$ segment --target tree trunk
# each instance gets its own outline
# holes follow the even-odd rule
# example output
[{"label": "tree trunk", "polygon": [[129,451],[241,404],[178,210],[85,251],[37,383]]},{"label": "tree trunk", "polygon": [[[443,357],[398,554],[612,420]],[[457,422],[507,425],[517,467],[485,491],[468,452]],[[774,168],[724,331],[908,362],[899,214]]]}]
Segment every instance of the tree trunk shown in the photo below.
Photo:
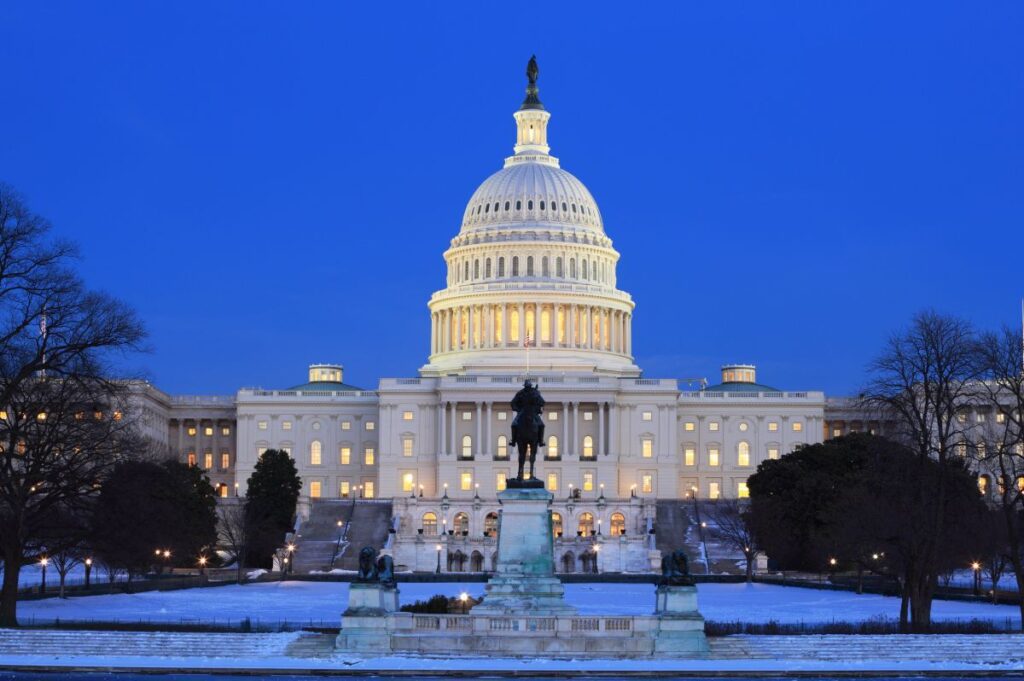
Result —
[{"label": "tree trunk", "polygon": [[929,582],[926,578],[916,580],[910,589],[911,624],[914,631],[920,633],[926,632],[930,629],[931,619],[931,611],[933,591]]},{"label": "tree trunk", "polygon": [[899,590],[901,599],[900,610],[900,629],[901,633],[907,633],[909,630],[909,597],[908,580],[905,578],[899,582]]},{"label": "tree trunk", "polygon": [[17,604],[18,588],[21,565],[21,552],[19,546],[17,551],[10,547],[4,547],[4,575],[2,589],[0,593],[0,627],[17,627]]},{"label": "tree trunk", "polygon": [[749,554],[746,558],[746,581],[748,584],[753,582],[753,575],[754,559]]},{"label": "tree trunk", "polygon": [[65,592],[66,572],[61,571],[59,574],[59,599],[65,599],[66,597]]},{"label": "tree trunk", "polygon": [[857,572],[857,576],[856,593],[859,595],[863,594],[863,566],[858,562]]},{"label": "tree trunk", "polygon": [[1024,631],[1024,561],[1022,561],[1019,554],[1015,552],[1011,555],[1011,562],[1018,587],[1017,591],[1018,595],[1018,605],[1021,617],[1022,629]]}]

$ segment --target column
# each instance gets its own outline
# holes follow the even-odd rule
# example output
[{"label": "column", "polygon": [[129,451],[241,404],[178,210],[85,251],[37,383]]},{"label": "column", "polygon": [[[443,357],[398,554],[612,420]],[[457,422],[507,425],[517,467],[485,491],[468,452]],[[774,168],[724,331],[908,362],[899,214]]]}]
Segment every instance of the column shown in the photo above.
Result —
[{"label": "column", "polygon": [[431,317],[431,353],[433,354],[437,352],[437,314],[432,312]]},{"label": "column", "polygon": [[621,417],[621,409],[614,403],[609,403],[609,448],[615,448],[618,457],[621,447],[618,438],[619,421]]},{"label": "column", "polygon": [[565,306],[566,338],[566,347],[573,347],[575,342],[575,338],[573,314],[575,306],[571,304]]},{"label": "column", "polygon": [[626,354],[632,356],[631,322],[631,315],[627,314],[625,321],[625,337],[626,341],[625,346]]},{"label": "column", "polygon": [[502,316],[502,336],[501,343],[502,347],[507,346],[509,336],[508,315],[508,305],[503,303],[500,307],[500,313]]},{"label": "column", "polygon": [[562,413],[561,417],[562,421],[561,446],[561,450],[563,453],[563,459],[567,459],[571,455],[569,426],[568,419],[568,403],[563,400],[562,407]]},{"label": "column", "polygon": [[178,450],[176,454],[176,458],[180,461],[182,460],[182,454],[184,454],[184,444],[183,440],[184,436],[184,424],[183,419],[178,419]]},{"label": "column", "polygon": [[439,458],[444,453],[446,402],[441,402],[436,406],[437,414],[437,422],[435,435],[436,445],[436,453]]},{"label": "column", "polygon": [[606,454],[605,450],[604,423],[605,402],[598,402],[598,430],[595,455],[600,456]]},{"label": "column", "polygon": [[486,402],[484,429],[484,439],[482,450],[486,458],[493,458],[492,453],[493,440],[492,429],[492,402]]},{"label": "column", "polygon": [[476,446],[474,449],[474,453],[478,452],[482,454],[483,450],[482,445],[483,430],[482,421],[482,403],[478,401],[476,403]]},{"label": "column", "polygon": [[468,306],[467,342],[468,349],[472,349],[475,347],[474,340],[475,306]]},{"label": "column", "polygon": [[585,314],[586,332],[585,336],[587,340],[586,348],[591,350],[594,346],[592,318],[593,311],[591,307],[587,306],[585,309]]},{"label": "column", "polygon": [[579,402],[572,402],[573,418],[573,442],[572,453],[575,457],[580,450],[579,448],[581,444],[579,436]]},{"label": "column", "polygon": [[449,435],[449,445],[448,454],[455,453],[456,429],[457,402],[451,402],[451,418],[450,427],[451,431]]},{"label": "column", "polygon": [[525,331],[526,327],[525,322],[525,306],[523,303],[519,303],[518,307],[519,313],[519,343],[522,344],[525,339]]}]

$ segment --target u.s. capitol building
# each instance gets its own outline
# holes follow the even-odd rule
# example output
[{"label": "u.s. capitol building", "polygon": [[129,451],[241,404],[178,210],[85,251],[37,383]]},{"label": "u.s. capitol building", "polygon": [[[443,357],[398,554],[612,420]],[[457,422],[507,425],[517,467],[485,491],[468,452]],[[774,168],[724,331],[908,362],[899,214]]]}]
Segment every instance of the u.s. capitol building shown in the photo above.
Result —
[{"label": "u.s. capitol building", "polygon": [[[497,517],[496,494],[515,473],[517,455],[509,445],[510,399],[527,375],[535,380],[545,399],[546,445],[537,464],[539,475],[556,497],[555,526],[567,543],[600,534],[628,538],[601,559],[620,569],[643,569],[655,499],[744,497],[747,479],[760,463],[842,430],[878,427],[841,414],[842,424],[826,424],[828,406],[822,391],[783,391],[760,383],[753,365],[723,365],[717,386],[646,377],[634,360],[632,326],[635,302],[619,285],[616,270],[619,258],[593,195],[549,153],[549,114],[531,83],[524,104],[513,114],[516,126],[514,153],[474,191],[465,208],[461,227],[444,252],[448,279],[428,300],[430,355],[415,377],[382,379],[373,391],[345,384],[342,365],[312,364],[306,382],[286,389],[242,389],[232,396],[171,396],[149,389],[149,412],[168,424],[166,445],[183,459],[206,469],[222,497],[240,497],[262,451],[283,448],[293,456],[303,481],[303,514],[325,499],[392,499],[396,536],[423,544],[420,551],[396,556],[414,569],[434,569],[434,536],[487,538]],[[466,546],[463,569],[490,566],[487,551]]]}]

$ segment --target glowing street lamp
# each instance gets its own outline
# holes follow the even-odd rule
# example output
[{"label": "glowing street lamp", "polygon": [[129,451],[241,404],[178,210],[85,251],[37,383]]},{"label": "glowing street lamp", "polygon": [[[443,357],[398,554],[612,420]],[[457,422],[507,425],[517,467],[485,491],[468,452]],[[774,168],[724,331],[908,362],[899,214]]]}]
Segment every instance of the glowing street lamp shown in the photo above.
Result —
[{"label": "glowing street lamp", "polygon": [[467,592],[462,591],[459,596],[460,607],[462,614],[465,614],[467,610],[468,599],[469,597]]},{"label": "glowing street lamp", "polygon": [[977,561],[971,562],[971,568],[973,571],[974,581],[973,592],[975,596],[979,596],[981,588],[981,564]]},{"label": "glowing street lamp", "polygon": [[84,586],[87,591],[90,587],[90,578],[93,561],[91,557],[84,559],[85,573],[85,579]]},{"label": "glowing street lamp", "polygon": [[41,557],[39,562],[41,567],[41,583],[40,592],[41,594],[45,593],[46,589],[46,572],[49,560],[46,556]]},{"label": "glowing street lamp", "polygon": [[442,545],[438,543],[435,547],[437,556],[436,574],[440,574],[441,570],[441,557]]}]

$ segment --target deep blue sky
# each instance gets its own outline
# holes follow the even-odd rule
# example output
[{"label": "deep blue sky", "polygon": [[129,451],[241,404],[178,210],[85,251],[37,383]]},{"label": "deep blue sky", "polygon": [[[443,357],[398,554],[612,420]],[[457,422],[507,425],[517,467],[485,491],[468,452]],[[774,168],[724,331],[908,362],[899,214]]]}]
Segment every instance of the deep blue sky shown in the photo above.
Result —
[{"label": "deep blue sky", "polygon": [[962,315],[983,326],[1018,322],[1024,236],[1024,2],[870,2],[598,4],[590,3],[42,3],[27,1],[0,6],[0,179],[16,186],[59,232],[82,243],[87,281],[132,302],[147,322],[154,351],[136,361],[165,391],[230,392],[241,386],[285,387],[303,380],[308,361],[342,361],[349,382],[372,388],[380,376],[413,376],[428,354],[428,296],[445,283],[441,254],[457,230],[470,193],[510,155],[527,58],[539,56],[541,98],[551,113],[551,151],[593,191],[621,258],[618,283],[638,302],[633,333],[638,362],[651,377],[714,376],[723,361],[756,362],[763,382],[784,388],[846,393],[862,385],[864,366],[888,334],[924,306]]}]

